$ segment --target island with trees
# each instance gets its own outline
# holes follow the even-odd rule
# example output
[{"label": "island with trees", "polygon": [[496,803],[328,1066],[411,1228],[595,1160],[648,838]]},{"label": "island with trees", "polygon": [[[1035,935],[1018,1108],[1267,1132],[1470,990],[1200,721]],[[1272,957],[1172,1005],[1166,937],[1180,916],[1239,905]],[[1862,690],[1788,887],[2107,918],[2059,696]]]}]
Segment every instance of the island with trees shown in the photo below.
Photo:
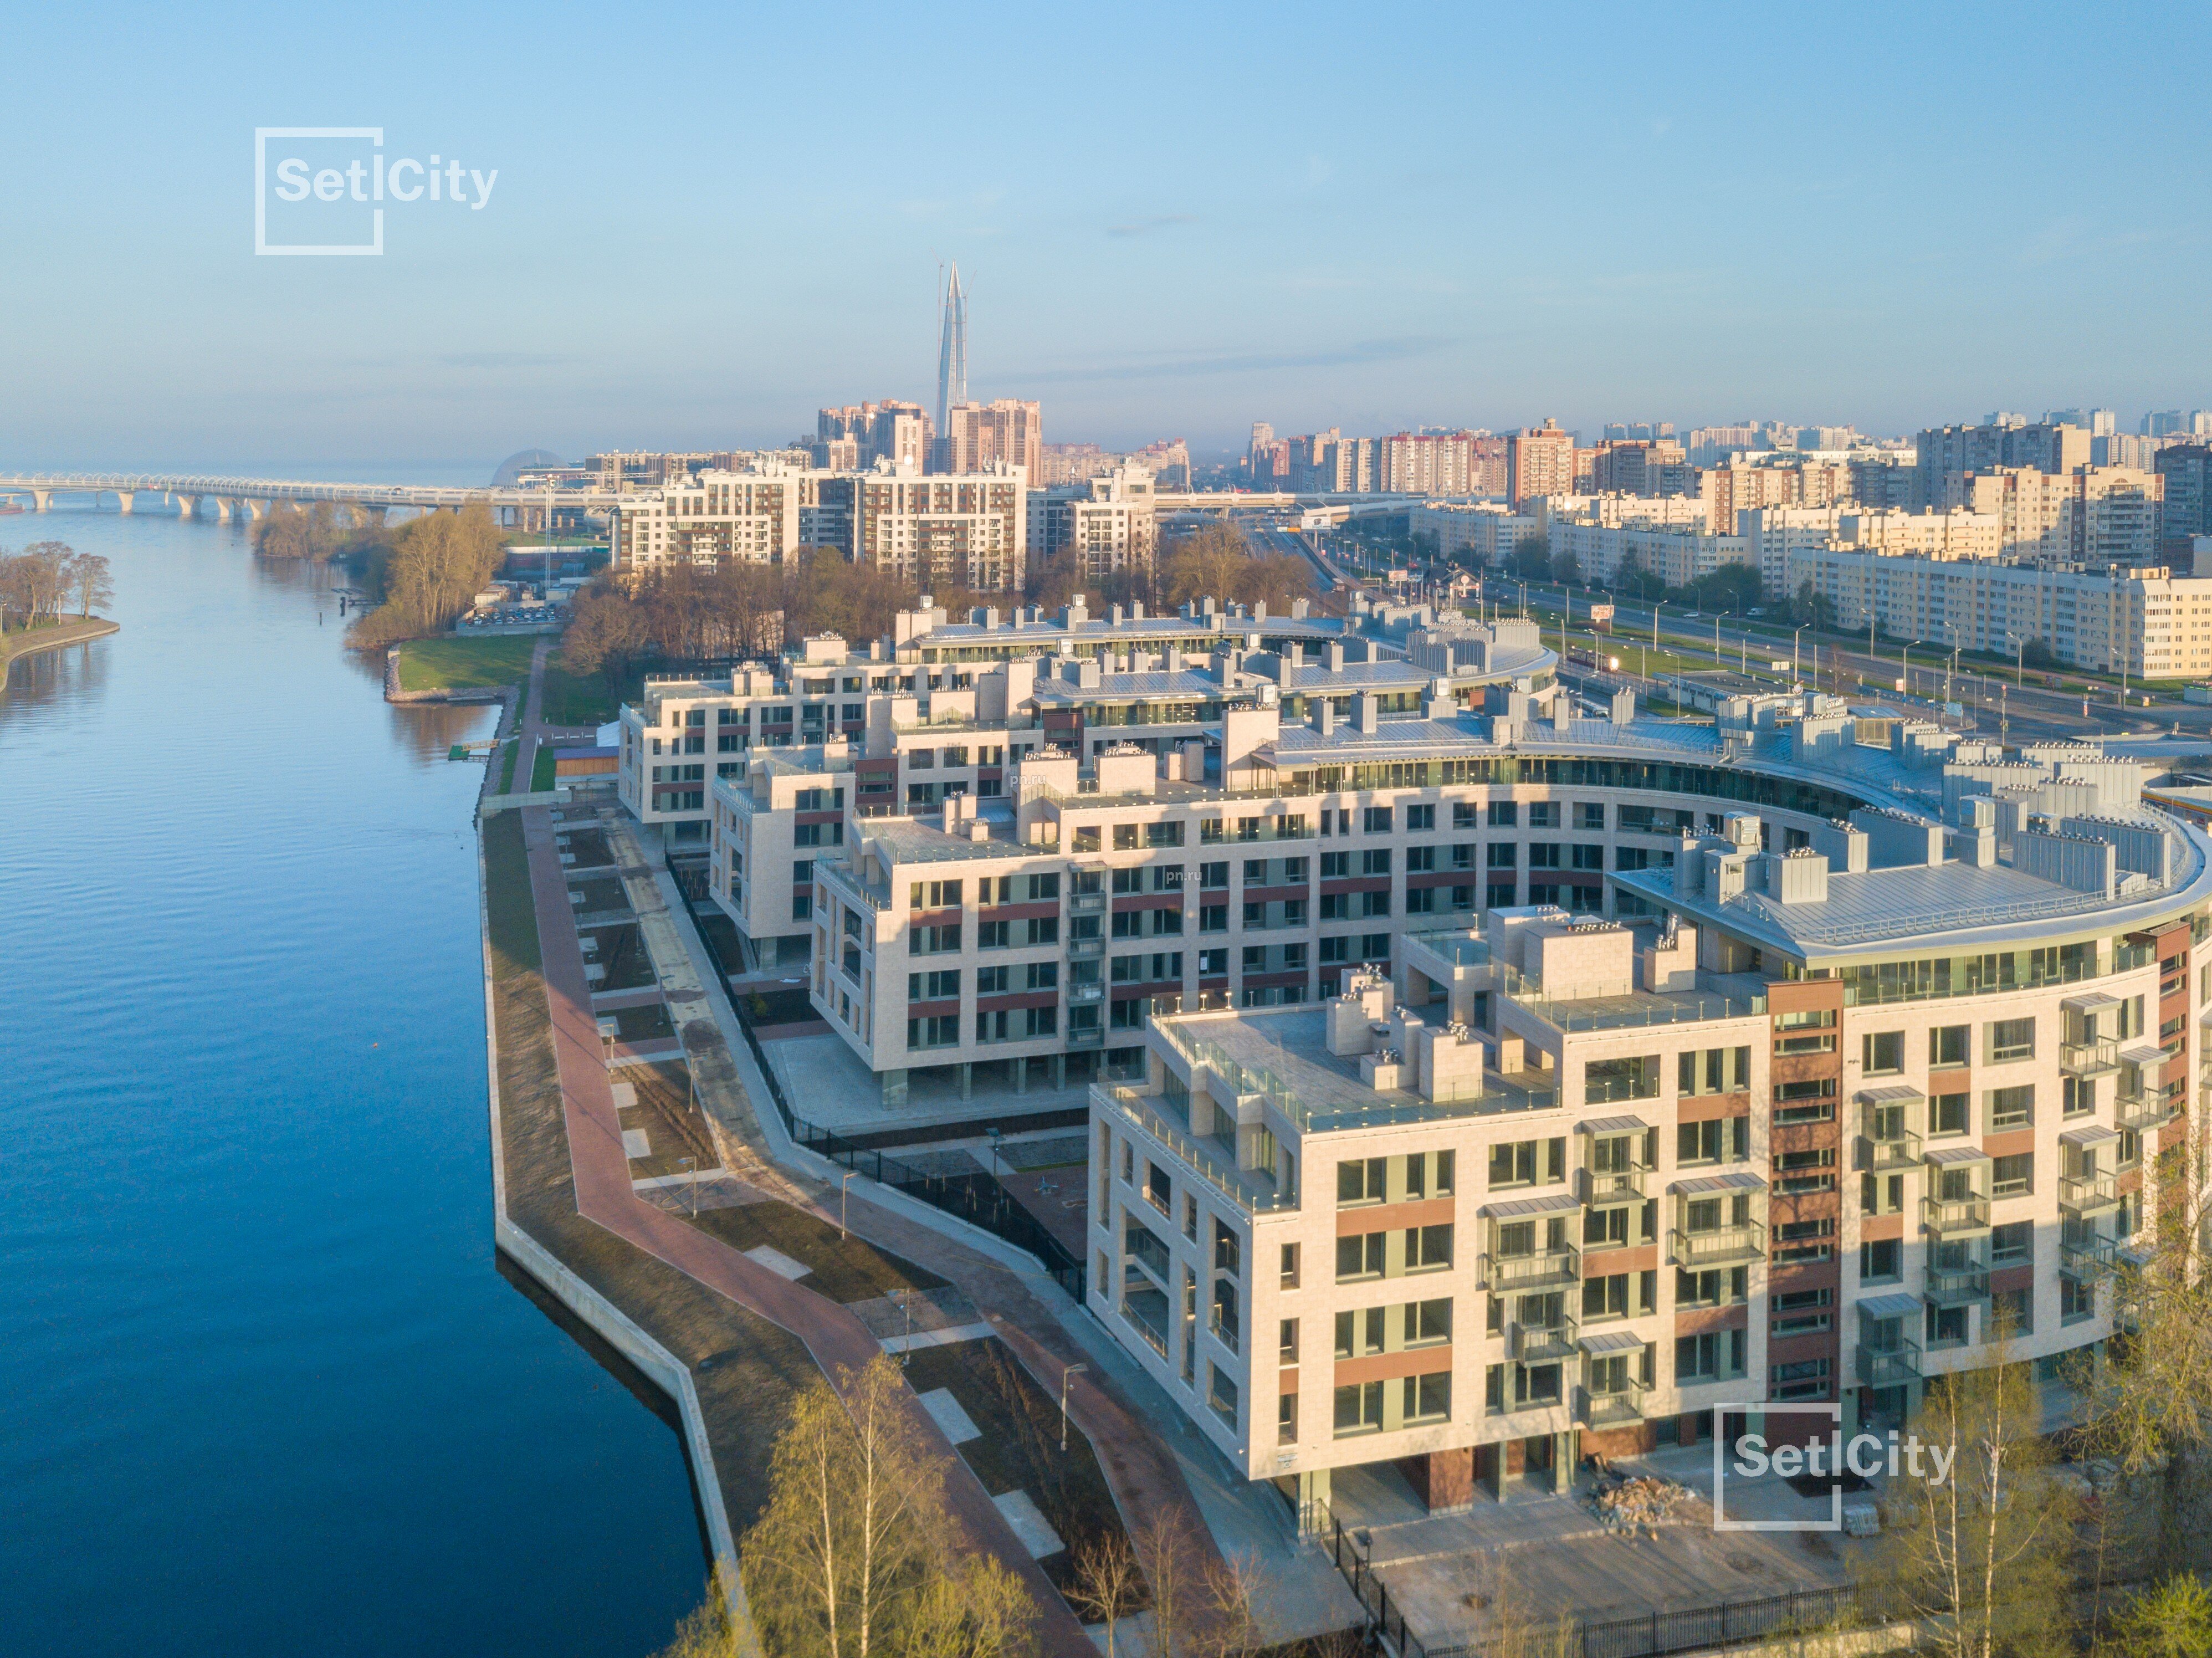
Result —
[{"label": "island with trees", "polygon": [[95,612],[112,604],[114,590],[109,560],[104,555],[78,552],[62,541],[48,540],[32,544],[18,553],[0,550],[0,666],[20,656],[88,641],[118,631],[119,623]]}]

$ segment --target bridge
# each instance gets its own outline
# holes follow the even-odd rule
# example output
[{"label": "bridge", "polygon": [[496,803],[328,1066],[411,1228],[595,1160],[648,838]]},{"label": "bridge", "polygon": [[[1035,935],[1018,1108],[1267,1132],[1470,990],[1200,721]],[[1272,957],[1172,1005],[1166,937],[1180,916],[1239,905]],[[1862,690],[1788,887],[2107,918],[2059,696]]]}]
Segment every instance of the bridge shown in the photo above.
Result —
[{"label": "bridge", "polygon": [[[0,495],[29,495],[38,512],[48,511],[55,495],[113,495],[123,513],[131,513],[140,495],[160,496],[185,518],[199,516],[204,503],[212,503],[219,520],[260,518],[272,504],[328,502],[377,509],[400,507],[429,510],[484,504],[526,530],[549,528],[555,513],[604,513],[625,498],[623,492],[594,488],[526,489],[362,483],[211,475],[0,471]],[[1212,491],[1158,494],[1155,507],[1164,513],[1200,512],[1227,513],[1334,509],[1359,517],[1403,512],[1433,498],[1410,495]]]},{"label": "bridge", "polygon": [[536,489],[384,484],[274,479],[236,476],[0,471],[0,494],[30,495],[37,512],[47,512],[55,495],[114,495],[121,513],[132,513],[139,495],[161,496],[185,517],[198,517],[204,502],[212,502],[219,519],[227,522],[235,516],[259,518],[275,503],[338,503],[381,510],[397,507],[427,510],[485,504],[497,513],[513,513],[522,527],[546,528],[553,511],[605,511],[621,497],[614,491],[597,489]]}]

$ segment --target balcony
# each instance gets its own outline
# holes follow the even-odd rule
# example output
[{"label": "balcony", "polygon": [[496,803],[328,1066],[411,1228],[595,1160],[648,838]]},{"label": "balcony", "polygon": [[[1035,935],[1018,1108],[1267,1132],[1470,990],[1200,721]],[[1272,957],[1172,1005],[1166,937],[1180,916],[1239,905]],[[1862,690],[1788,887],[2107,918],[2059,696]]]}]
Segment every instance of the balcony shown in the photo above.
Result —
[{"label": "balcony", "polygon": [[1076,937],[1069,940],[1067,947],[1068,957],[1073,960],[1101,959],[1105,955],[1106,942],[1103,938],[1095,937],[1086,938]]},{"label": "balcony", "polygon": [[1675,1265],[1687,1268],[1747,1263],[1762,1258],[1765,1252],[1765,1229],[1759,1223],[1753,1222],[1705,1231],[1693,1232],[1677,1228],[1669,1232],[1670,1250]]},{"label": "balcony", "polygon": [[1087,1027],[1071,1026],[1066,1034],[1067,1047],[1071,1049],[1102,1048],[1104,1042],[1104,1032],[1102,1027],[1093,1025]]},{"label": "balcony", "polygon": [[1862,1167],[1873,1170],[1900,1170],[1917,1165],[1922,1157],[1922,1139],[1918,1134],[1909,1130],[1901,1130],[1880,1139],[1869,1134],[1860,1135]]},{"label": "balcony", "polygon": [[1581,1385],[1576,1388],[1575,1417],[1580,1425],[1594,1428],[1633,1424],[1643,1420],[1644,1401],[1647,1390],[1644,1383],[1631,1379],[1625,1386],[1600,1392]]},{"label": "balcony", "polygon": [[1929,1266],[1925,1270],[1927,1299],[1939,1307],[1960,1307],[1990,1299],[1987,1267],[1976,1263],[1955,1267]]},{"label": "balcony", "polygon": [[1921,1379],[1919,1345],[1909,1339],[1899,1338],[1892,1347],[1880,1348],[1862,1345],[1857,1349],[1856,1363],[1860,1386],[1886,1388],[1907,1384]]},{"label": "balcony", "polygon": [[2113,1239],[2092,1232],[2080,1239],[2062,1241],[2060,1250],[2060,1272],[2077,1282],[2090,1282],[2114,1269],[2118,1258],[2116,1244]]},{"label": "balcony", "polygon": [[1093,981],[1070,984],[1067,989],[1067,1000],[1072,1004],[1089,1004],[1102,1001],[1104,993],[1103,982]]},{"label": "balcony", "polygon": [[1945,1199],[1928,1196],[1923,1199],[1923,1224],[1926,1230],[1942,1238],[1962,1237],[1987,1233],[1990,1229],[1990,1199],[1985,1196],[1977,1193],[1960,1198]]},{"label": "balcony", "polygon": [[2121,1092],[2115,1099],[2114,1126],[2119,1129],[2146,1133],[2162,1127],[2172,1118],[2175,1111],[2162,1097],[2154,1084],[2147,1084],[2141,1092]]},{"label": "balcony", "polygon": [[1577,1322],[1571,1312],[1564,1312],[1549,1325],[1527,1325],[1517,1320],[1510,1321],[1508,1330],[1508,1357],[1528,1363],[1565,1359],[1574,1356],[1578,1333]]},{"label": "balcony", "polygon": [[1502,1256],[1487,1253],[1481,1258],[1482,1274],[1485,1288],[1492,1293],[1538,1289],[1575,1283],[1580,1277],[1579,1254],[1571,1245],[1561,1250],[1514,1256]]},{"label": "balcony", "polygon": [[2118,1208],[2119,1202],[2116,1176],[2111,1173],[2061,1176],[2058,1184],[2058,1199],[2062,1210],[2080,1218]]},{"label": "balcony", "polygon": [[1641,1198],[1646,1196],[1648,1169],[1637,1163],[1623,1169],[1610,1170],[1584,1169],[1582,1173],[1581,1200],[1587,1205]]},{"label": "balcony", "polygon": [[2098,1076],[2117,1072],[2118,1064],[2117,1039],[2105,1038],[2076,1042],[2062,1042],[2058,1050],[2062,1072],[2078,1077]]},{"label": "balcony", "polygon": [[1099,914],[1106,912],[1109,902],[1108,895],[1102,891],[1095,893],[1076,892],[1070,896],[1069,908],[1073,914]]}]

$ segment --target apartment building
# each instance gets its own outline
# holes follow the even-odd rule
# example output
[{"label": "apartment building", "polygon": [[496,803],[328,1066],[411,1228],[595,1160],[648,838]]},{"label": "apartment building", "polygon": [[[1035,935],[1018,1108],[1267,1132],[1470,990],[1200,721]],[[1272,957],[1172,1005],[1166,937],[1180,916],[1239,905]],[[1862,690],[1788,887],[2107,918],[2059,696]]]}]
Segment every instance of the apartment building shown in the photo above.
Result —
[{"label": "apartment building", "polygon": [[1693,525],[1632,521],[1609,525],[1583,517],[1552,517],[1548,521],[1547,543],[1553,559],[1572,556],[1583,580],[1610,586],[1636,571],[1656,576],[1670,586],[1685,586],[1729,564],[1756,565],[1756,554],[1743,536],[1710,534]]},{"label": "apartment building", "polygon": [[2199,443],[2172,444],[2158,451],[2152,462],[2160,484],[2161,548],[2172,550],[2172,562],[2187,563],[2185,554],[2195,537],[2212,534],[2212,446]]},{"label": "apartment building", "polygon": [[921,469],[927,465],[935,433],[928,412],[917,403],[888,399],[818,410],[817,433],[811,447],[817,470],[855,471],[871,469],[878,459]]},{"label": "apartment building", "polygon": [[[1092,1091],[1088,1291],[1091,1307],[1218,1450],[1320,1530],[1332,1495],[1386,1465],[1438,1512],[1565,1479],[1584,1455],[1627,1455],[1706,1436],[1718,1404],[1833,1402],[1850,1430],[1903,1423],[1929,1376],[2005,1360],[2051,1368],[2112,1331],[2108,1269],[2157,1219],[2156,1154],[2185,1138],[2192,1037],[2212,977],[2212,840],[2138,804],[2139,769],[2074,749],[2012,762],[1927,731],[1869,750],[1826,698],[1732,704],[1704,762],[1656,759],[1642,722],[1506,723],[1506,746],[1389,723],[1326,751],[1341,772],[1273,802],[1248,791],[1193,810],[1259,827],[1249,850],[1380,851],[1401,865],[1431,834],[1510,846],[1536,810],[1597,851],[1610,919],[1503,883],[1474,914],[1415,910],[1306,1005],[1242,995],[1160,1004]],[[1116,802],[1139,846],[1176,813],[1162,794]]]},{"label": "apartment building", "polygon": [[822,475],[777,462],[761,462],[742,471],[715,469],[678,475],[656,487],[638,489],[615,504],[610,513],[611,557],[616,568],[648,568],[678,562],[712,567],[725,558],[736,562],[766,562],[787,556],[801,544],[802,503],[811,507]]},{"label": "apartment building", "polygon": [[1997,415],[1981,424],[1923,429],[1917,436],[1913,507],[1938,507],[1958,505],[1967,476],[2004,467],[2024,467],[2063,474],[2092,463],[2092,434],[2081,427],[2046,422],[2031,424],[2018,416]]},{"label": "apartment building", "polygon": [[1965,477],[1960,491],[1961,504],[1975,513],[1998,517],[2002,556],[2027,563],[2143,566],[2158,562],[2164,476],[2129,467],[2086,465],[2064,473],[2051,473],[2030,468],[2001,468]]},{"label": "apartment building", "polygon": [[1573,434],[1559,428],[1555,420],[1547,418],[1540,428],[1526,428],[1510,437],[1508,443],[1508,500],[1516,507],[1536,497],[1576,494],[1577,449]]},{"label": "apartment building", "polygon": [[1046,559],[1073,548],[1087,578],[1097,580],[1123,571],[1150,569],[1155,558],[1158,540],[1155,482],[1150,471],[1138,466],[1119,465],[1078,483],[1030,491],[1026,498],[1028,556]]},{"label": "apartment building", "polygon": [[1465,495],[1477,491],[1474,447],[1477,439],[1472,432],[1401,434],[1376,440],[1378,462],[1376,488],[1382,493],[1452,495]]},{"label": "apartment building", "polygon": [[1837,543],[1788,552],[1788,592],[1809,580],[1845,624],[1864,625],[1870,616],[1883,633],[1943,650],[1955,644],[1965,649],[2012,654],[2027,641],[2043,641],[2061,661],[2087,670],[2157,679],[2201,679],[2212,676],[2212,578],[2173,575],[2165,565],[2090,570],[1900,554]]},{"label": "apartment building", "polygon": [[946,411],[946,430],[937,436],[929,470],[936,473],[959,475],[991,472],[1001,467],[1016,467],[1025,482],[1033,483],[1043,475],[1041,405],[1036,401],[999,399],[990,403],[957,403]]},{"label": "apartment building", "polygon": [[1498,502],[1486,501],[1472,503],[1431,503],[1407,517],[1412,532],[1436,536],[1438,556],[1449,559],[1463,557],[1480,565],[1504,566],[1526,538],[1544,535],[1544,520],[1535,513],[1517,512]]}]

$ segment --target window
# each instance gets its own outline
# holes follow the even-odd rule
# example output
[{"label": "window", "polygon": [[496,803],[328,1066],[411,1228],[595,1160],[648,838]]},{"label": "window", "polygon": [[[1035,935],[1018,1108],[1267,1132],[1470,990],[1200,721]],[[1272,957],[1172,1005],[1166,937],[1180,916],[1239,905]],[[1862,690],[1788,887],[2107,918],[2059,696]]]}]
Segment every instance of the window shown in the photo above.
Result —
[{"label": "window", "polygon": [[1534,1184],[1537,1181],[1557,1181],[1565,1180],[1565,1141],[1563,1137],[1548,1139],[1495,1144],[1489,1150],[1489,1185],[1492,1189],[1509,1186]]},{"label": "window", "polygon": [[1576,870],[1601,872],[1604,866],[1603,859],[1604,847],[1599,844],[1575,844],[1571,848],[1571,866]]},{"label": "window", "polygon": [[[957,969],[909,974],[908,978],[908,1000],[913,1001],[957,999],[960,993],[960,972]],[[978,992],[986,993],[979,975]]]},{"label": "window", "polygon": [[1676,1342],[1675,1376],[1678,1384],[1740,1376],[1745,1372],[1746,1332],[1735,1329],[1680,1338]]},{"label": "window", "polygon": [[1743,1267],[1693,1271],[1678,1268],[1675,1297],[1678,1307],[1702,1308],[1738,1304],[1748,1300],[1748,1268]]},{"label": "window", "polygon": [[1677,1054],[1677,1093],[1681,1096],[1694,1096],[1742,1090],[1749,1087],[1751,1051],[1748,1046],[1697,1050]]},{"label": "window", "polygon": [[1897,1279],[1902,1276],[1903,1245],[1899,1238],[1863,1242],[1861,1248],[1861,1279],[1869,1281]]},{"label": "window", "polygon": [[1605,826],[1605,805],[1598,802],[1581,802],[1575,805],[1575,826],[1578,830],[1593,831],[1602,831]]},{"label": "window", "polygon": [[2032,1152],[1993,1158],[1991,1169],[1991,1196],[1999,1198],[2025,1194],[2032,1191],[2033,1178],[2033,1157]]},{"label": "window", "polygon": [[958,952],[962,947],[962,927],[957,925],[915,927],[912,930],[909,953],[915,955]]},{"label": "window", "polygon": [[1372,1382],[1334,1388],[1334,1432],[1340,1437],[1355,1434],[1379,1431],[1382,1424],[1382,1382]]},{"label": "window", "polygon": [[1492,842],[1488,844],[1486,852],[1486,865],[1492,869],[1512,869],[1517,867],[1517,845],[1510,842]]},{"label": "window", "polygon": [[1735,1116],[1677,1125],[1677,1163],[1711,1163],[1747,1160],[1749,1155],[1749,1117]]},{"label": "window", "polygon": [[1992,1264],[2028,1261],[2032,1260],[2033,1250],[2033,1224],[2030,1222],[2017,1222],[1999,1224],[1992,1228],[1990,1235],[1990,1260]]},{"label": "window", "polygon": [[1364,809],[1363,817],[1363,831],[1368,834],[1390,834],[1393,829],[1393,809],[1389,806],[1370,805]]},{"label": "window", "polygon": [[1991,1022],[1988,1027],[1990,1043],[1990,1063],[2002,1063],[2033,1058],[2034,1050],[2034,1021],[2033,1017]]},{"label": "window", "polygon": [[2032,1334],[2033,1327],[2033,1291],[2027,1288],[2014,1291],[1996,1292],[1993,1295],[1990,1321],[1991,1340],[2003,1341]]},{"label": "window", "polygon": [[1202,890],[1225,890],[1230,884],[1230,863],[1224,861],[1203,863],[1200,866],[1200,885]]},{"label": "window", "polygon": [[1362,854],[1362,874],[1369,877],[1390,874],[1392,868],[1392,857],[1390,848],[1364,850]]},{"label": "window", "polygon": [[1435,806],[1431,805],[1415,805],[1406,807],[1406,828],[1408,832],[1421,832],[1432,831],[1435,827]]},{"label": "window", "polygon": [[1294,1392],[1279,1395],[1278,1440],[1279,1443],[1292,1443],[1297,1438],[1297,1406],[1298,1395]]},{"label": "window", "polygon": [[1440,1419],[1449,1416],[1450,1405],[1450,1372],[1443,1371],[1402,1378],[1402,1417],[1407,1423]]},{"label": "window", "polygon": [[1386,1157],[1352,1157],[1348,1163],[1336,1163],[1336,1203],[1340,1204],[1376,1204],[1382,1201],[1382,1172],[1390,1165]]},{"label": "window", "polygon": [[1536,842],[1530,844],[1528,863],[1530,869],[1557,869],[1562,867],[1561,846],[1555,842]]},{"label": "window", "polygon": [[1538,1406],[1557,1404],[1562,1397],[1562,1370],[1558,1363],[1532,1366],[1516,1365],[1516,1404]]},{"label": "window", "polygon": [[1452,1262],[1454,1226],[1447,1223],[1443,1224],[1407,1229],[1405,1235],[1406,1271],[1410,1272],[1449,1267]]},{"label": "window", "polygon": [[1430,872],[1435,869],[1437,847],[1432,846],[1408,847],[1406,865],[1408,872]]},{"label": "window", "polygon": [[1560,804],[1555,801],[1529,803],[1528,821],[1529,828],[1554,829],[1559,827],[1561,814]]},{"label": "window", "polygon": [[960,907],[963,901],[963,882],[957,880],[945,881],[915,882],[910,885],[910,908],[916,910],[929,910]]},{"label": "window", "polygon": [[1951,1068],[1966,1066],[1970,1063],[1968,1054],[1970,1027],[1963,1024],[1932,1029],[1929,1034],[1929,1062],[1931,1068]]},{"label": "window", "polygon": [[1488,805],[1488,823],[1491,827],[1517,827],[1517,802],[1509,801],[1491,801]]},{"label": "window", "polygon": [[1905,1033],[1900,1031],[1868,1033],[1863,1036],[1863,1064],[1864,1071],[1869,1075],[1900,1072],[1905,1067]]},{"label": "window", "polygon": [[1964,1134],[1969,1132],[1970,1095],[1961,1091],[1933,1096],[1929,1101],[1929,1134],[1936,1136]]},{"label": "window", "polygon": [[1385,1233],[1375,1232],[1340,1237],[1336,1244],[1336,1276],[1339,1282],[1381,1275],[1383,1270]]},{"label": "window", "polygon": [[1409,1346],[1450,1342],[1452,1336],[1452,1301],[1448,1297],[1405,1303],[1403,1341]]},{"label": "window", "polygon": [[956,1014],[908,1019],[907,1043],[909,1049],[922,1049],[957,1046],[960,1040],[958,1018]]},{"label": "window", "polygon": [[[1031,991],[1055,989],[1058,986],[1059,963],[1051,962],[1030,963],[1026,969],[1026,988]],[[998,971],[1003,975],[1007,969],[1001,968]]]},{"label": "window", "polygon": [[[1030,917],[1025,924],[1025,942],[1030,945],[1054,944],[1059,941],[1059,917]],[[1173,914],[1178,925],[1173,931],[1180,931],[1181,912],[1154,911],[1158,918]],[[1159,931],[1171,930],[1162,926]]]},{"label": "window", "polygon": [[2035,1088],[2031,1084],[1987,1091],[1985,1097],[1988,1131],[1993,1132],[2025,1127],[2033,1123]]},{"label": "window", "polygon": [[977,947],[983,950],[1010,948],[1010,924],[1004,920],[980,921],[977,929]]}]

